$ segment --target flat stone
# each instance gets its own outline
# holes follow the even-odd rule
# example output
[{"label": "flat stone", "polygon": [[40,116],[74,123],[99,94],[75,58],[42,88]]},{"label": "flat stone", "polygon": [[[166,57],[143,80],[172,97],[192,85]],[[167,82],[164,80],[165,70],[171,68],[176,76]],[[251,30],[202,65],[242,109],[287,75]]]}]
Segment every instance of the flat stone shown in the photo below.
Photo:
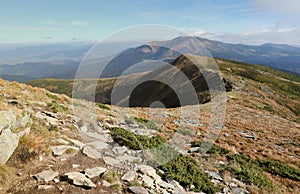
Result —
[{"label": "flat stone", "polygon": [[173,185],[161,180],[158,180],[157,182],[156,180],[156,184],[163,188],[168,189],[172,189],[173,190],[175,188],[174,185]]},{"label": "flat stone", "polygon": [[83,174],[78,172],[69,172],[71,173],[67,173],[62,176],[65,179],[69,181],[74,185],[82,187],[86,187],[95,188],[96,186],[92,181]]},{"label": "flat stone", "polygon": [[83,153],[84,154],[91,158],[95,159],[99,159],[102,158],[102,154],[98,152],[98,151],[93,148],[89,146],[85,146],[82,151]]},{"label": "flat stone", "polygon": [[125,181],[130,182],[134,180],[136,175],[135,171],[130,171],[126,173],[121,177],[121,180]]},{"label": "flat stone", "polygon": [[58,176],[59,174],[59,173],[52,170],[48,170],[41,172],[34,175],[33,178],[34,178],[38,181],[43,182],[48,182],[54,180],[54,178]]},{"label": "flat stone", "polygon": [[111,157],[103,157],[104,162],[109,165],[117,167],[118,166],[120,166],[120,161],[115,159]]},{"label": "flat stone", "polygon": [[148,192],[144,187],[140,186],[131,186],[133,187],[129,187],[129,190],[135,194],[148,194]]},{"label": "flat stone", "polygon": [[107,169],[102,167],[96,167],[92,168],[89,168],[84,171],[86,176],[89,178],[93,178],[101,175],[106,172]]},{"label": "flat stone", "polygon": [[58,156],[62,155],[69,149],[77,150],[78,151],[79,149],[77,147],[64,145],[61,145],[57,146],[51,146],[51,149],[54,156]]},{"label": "flat stone", "polygon": [[100,151],[101,150],[106,149],[110,147],[109,144],[108,144],[104,142],[98,141],[94,141],[96,142],[88,143],[87,145],[92,147],[96,150]]},{"label": "flat stone", "polygon": [[70,141],[73,145],[74,143],[74,146],[80,148],[78,149],[82,149],[85,145],[85,144],[78,140],[72,139],[70,139]]}]

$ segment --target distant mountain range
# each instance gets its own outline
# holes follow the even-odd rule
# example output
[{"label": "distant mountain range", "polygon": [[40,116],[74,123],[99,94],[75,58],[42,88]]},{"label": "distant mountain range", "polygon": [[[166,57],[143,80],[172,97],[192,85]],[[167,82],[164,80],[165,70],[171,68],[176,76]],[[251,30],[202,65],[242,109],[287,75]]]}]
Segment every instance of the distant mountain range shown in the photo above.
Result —
[{"label": "distant mountain range", "polygon": [[[232,44],[195,37],[178,37],[171,40],[153,42],[136,47],[132,47],[119,53],[109,61],[105,60],[100,62],[96,60],[88,65],[87,77],[92,78],[97,77],[99,66],[108,64],[100,77],[115,77],[120,75],[127,69],[138,63],[144,63],[135,69],[133,68],[125,74],[128,74],[148,71],[161,65],[155,61],[171,62],[182,54],[190,54],[204,56],[212,56],[216,58],[224,58],[224,59],[263,65],[290,72],[300,75],[300,48],[288,45],[270,43],[257,46],[253,46],[241,44]],[[5,75],[0,77],[14,79],[20,81],[43,78],[74,78],[76,72],[81,60],[93,45],[92,43],[74,43],[72,44],[58,44],[31,46],[16,48],[11,48],[7,50],[1,49],[0,54],[0,74]],[[111,57],[106,53],[102,53],[101,57]],[[113,50],[113,46],[107,45],[108,50]]]}]

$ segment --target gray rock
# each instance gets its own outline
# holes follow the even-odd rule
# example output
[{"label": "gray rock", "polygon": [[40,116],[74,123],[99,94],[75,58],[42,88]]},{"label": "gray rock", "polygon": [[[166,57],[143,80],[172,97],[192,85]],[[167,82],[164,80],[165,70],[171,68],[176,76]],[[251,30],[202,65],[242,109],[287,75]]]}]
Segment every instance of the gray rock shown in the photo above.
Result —
[{"label": "gray rock", "polygon": [[98,151],[93,148],[89,146],[85,146],[82,151],[83,153],[84,154],[91,158],[95,159],[99,159],[102,158],[102,154],[98,152]]},{"label": "gray rock", "polygon": [[128,155],[123,155],[125,156],[117,156],[116,159],[120,161],[127,162],[131,162],[132,163],[137,162],[137,163],[142,161],[142,159],[140,158]]},{"label": "gray rock", "polygon": [[136,167],[136,171],[137,170],[151,177],[155,180],[160,180],[161,178],[156,172],[156,171],[153,167],[146,165],[139,165]]},{"label": "gray rock", "polygon": [[5,164],[9,159],[17,147],[19,142],[19,137],[18,135],[11,132],[10,129],[5,129],[3,130],[2,130],[0,138],[0,146],[1,150],[0,157],[0,164]]},{"label": "gray rock", "polygon": [[78,150],[76,151],[80,150],[76,147],[63,145],[58,145],[60,146],[52,146],[50,147],[54,156],[58,156],[62,155],[69,149]]},{"label": "gray rock", "polygon": [[[9,127],[10,127],[12,127],[10,125],[6,123],[8,117],[4,118],[2,118],[0,117],[2,124],[0,123],[0,146],[1,150],[0,155],[0,165],[3,164],[5,164],[9,159],[17,147],[19,143],[19,139],[24,135],[29,133],[30,132],[30,128],[26,128],[25,130],[21,131],[18,133],[13,133]],[[4,127],[8,127],[8,128],[3,129]],[[9,115],[10,113],[8,112],[7,114]],[[13,117],[12,115],[11,119]],[[3,115],[3,110],[2,113]]]},{"label": "gray rock", "polygon": [[85,145],[85,144],[78,140],[72,139],[70,139],[70,141],[74,146],[80,148],[78,149],[82,149]]},{"label": "gray rock", "polygon": [[59,174],[59,173],[52,170],[48,170],[41,172],[34,175],[33,178],[34,178],[38,181],[43,182],[48,182],[54,180],[56,176],[57,177]]},{"label": "gray rock", "polygon": [[109,144],[108,144],[104,142],[98,141],[94,141],[96,142],[88,143],[87,145],[92,147],[96,150],[100,151],[104,149],[106,149],[110,147]]},{"label": "gray rock", "polygon": [[113,185],[105,180],[103,180],[102,185],[102,186],[107,187],[111,187],[109,186]]},{"label": "gray rock", "polygon": [[174,190],[175,186],[174,188],[174,185],[168,183],[162,180],[158,180],[157,182],[156,180],[156,184],[161,187],[165,189],[170,189]]},{"label": "gray rock", "polygon": [[130,182],[134,180],[136,175],[135,171],[130,171],[126,173],[121,177],[121,180],[125,181]]},{"label": "gray rock", "polygon": [[63,179],[69,181],[74,185],[82,187],[86,187],[95,188],[96,186],[92,181],[83,174],[78,172],[69,172],[71,173],[67,173],[62,176]]},{"label": "gray rock", "polygon": [[169,183],[171,184],[175,187],[174,188],[173,194],[182,194],[186,193],[185,190],[177,181],[173,180]]},{"label": "gray rock", "polygon": [[223,181],[223,179],[219,173],[211,171],[203,171],[213,177],[215,179],[221,181]]},{"label": "gray rock", "polygon": [[0,132],[4,129],[10,129],[12,125],[16,122],[16,113],[11,110],[9,111],[0,111]]},{"label": "gray rock", "polygon": [[113,153],[117,155],[123,155],[128,149],[125,147],[115,146],[112,150]]},{"label": "gray rock", "polygon": [[152,188],[154,188],[154,180],[147,175],[143,175],[141,176],[143,183],[144,181],[145,186]]},{"label": "gray rock", "polygon": [[101,175],[106,172],[107,169],[102,167],[96,167],[92,168],[89,168],[84,171],[86,176],[89,178],[93,178]]},{"label": "gray rock", "polygon": [[129,190],[135,194],[148,194],[148,192],[144,187],[140,186],[131,186],[133,187],[129,187]]},{"label": "gray rock", "polygon": [[111,157],[103,157],[104,162],[109,165],[117,167],[120,166],[120,161],[115,159]]},{"label": "gray rock", "polygon": [[232,188],[232,193],[235,194],[249,194],[251,193],[241,188],[234,188],[233,190]]}]

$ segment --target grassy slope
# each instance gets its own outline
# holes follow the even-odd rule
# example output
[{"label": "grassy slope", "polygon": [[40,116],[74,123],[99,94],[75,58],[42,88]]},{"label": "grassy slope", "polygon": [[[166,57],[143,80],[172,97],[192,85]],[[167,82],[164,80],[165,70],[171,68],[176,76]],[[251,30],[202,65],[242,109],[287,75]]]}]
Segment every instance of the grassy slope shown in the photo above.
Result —
[{"label": "grassy slope", "polygon": [[[217,59],[221,72],[227,77],[234,78],[232,79],[241,78],[245,80],[250,80],[247,83],[257,88],[260,86],[268,86],[274,95],[264,96],[266,98],[260,103],[264,109],[272,113],[278,114],[282,117],[294,120],[298,122],[300,113],[300,76],[298,76],[260,65],[254,65],[221,59]],[[72,80],[58,79],[41,79],[28,82],[30,85],[47,89],[52,92],[65,94],[72,97],[73,82]],[[103,103],[109,102],[109,95],[111,87],[115,84],[115,78],[110,79],[102,79],[98,81],[96,96],[96,101]],[[89,99],[90,95],[88,93],[81,95],[84,98]],[[86,83],[90,83],[88,79]],[[255,105],[255,102],[251,103]]]}]

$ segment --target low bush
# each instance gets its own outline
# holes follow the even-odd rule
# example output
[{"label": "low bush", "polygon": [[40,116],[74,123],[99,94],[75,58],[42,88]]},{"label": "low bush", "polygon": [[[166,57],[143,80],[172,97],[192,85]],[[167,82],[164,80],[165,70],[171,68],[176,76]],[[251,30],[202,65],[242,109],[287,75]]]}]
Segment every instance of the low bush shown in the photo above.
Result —
[{"label": "low bush", "polygon": [[111,107],[105,104],[99,103],[98,102],[98,107],[101,109],[107,110],[111,110]]},{"label": "low bush", "polygon": [[186,156],[180,155],[180,156],[175,159],[174,159],[166,164],[159,167],[161,169],[166,173],[163,175],[167,177],[165,178],[173,179],[177,181],[184,187],[190,189],[191,187],[193,191],[198,192],[204,192],[210,194],[218,192],[219,190],[211,181],[211,177],[201,171],[203,170],[198,166],[194,160]]},{"label": "low bush", "polygon": [[145,119],[137,117],[134,117],[133,120],[149,129],[156,130],[158,131],[159,129],[155,123],[156,122],[154,122],[150,120]]},{"label": "low bush", "polygon": [[111,135],[115,142],[125,146],[131,149],[138,150],[148,149],[152,149],[157,147],[160,146],[165,143],[165,141],[162,137],[158,136],[148,137],[149,136],[140,135],[133,133],[125,129],[117,127],[116,127],[112,129],[111,130]]},{"label": "low bush", "polygon": [[296,181],[300,181],[300,170],[283,163],[280,161],[272,159],[268,159],[270,160],[259,160],[259,163],[264,170],[272,174],[280,176],[284,178],[288,178]]},{"label": "low bush", "polygon": [[269,188],[273,188],[272,182],[269,180],[263,172],[263,170],[257,160],[254,160],[247,156],[245,155],[237,154],[235,155],[231,155],[227,156],[227,158],[229,162],[229,164],[224,166],[224,169],[230,171],[232,175],[233,175],[240,180],[244,182],[249,184],[253,184],[261,188],[265,187]]}]

